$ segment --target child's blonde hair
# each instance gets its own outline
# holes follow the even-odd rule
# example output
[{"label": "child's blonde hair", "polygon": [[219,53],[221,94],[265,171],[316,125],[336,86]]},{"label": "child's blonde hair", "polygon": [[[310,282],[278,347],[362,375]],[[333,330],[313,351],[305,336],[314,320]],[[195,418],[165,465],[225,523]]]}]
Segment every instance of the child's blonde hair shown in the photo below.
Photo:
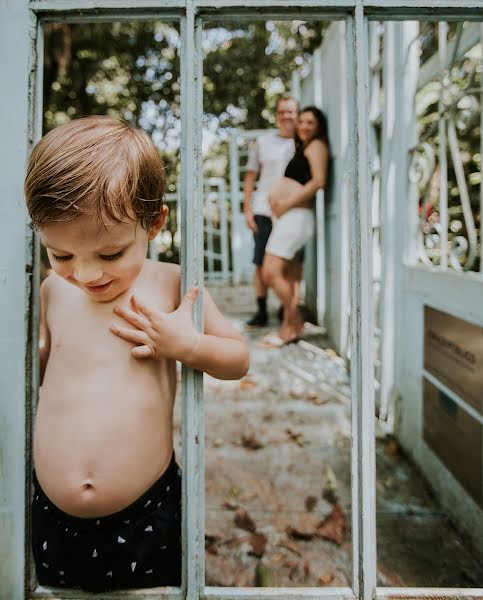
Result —
[{"label": "child's blonde hair", "polygon": [[96,214],[102,223],[105,218],[119,223],[125,218],[138,220],[146,230],[150,227],[161,209],[165,186],[165,176],[163,163],[151,139],[144,131],[134,128],[115,118],[107,116],[91,116],[73,120],[53,129],[38,142],[30,157],[25,185],[25,192],[28,210],[34,226],[39,228],[52,222],[69,221],[83,214]]}]

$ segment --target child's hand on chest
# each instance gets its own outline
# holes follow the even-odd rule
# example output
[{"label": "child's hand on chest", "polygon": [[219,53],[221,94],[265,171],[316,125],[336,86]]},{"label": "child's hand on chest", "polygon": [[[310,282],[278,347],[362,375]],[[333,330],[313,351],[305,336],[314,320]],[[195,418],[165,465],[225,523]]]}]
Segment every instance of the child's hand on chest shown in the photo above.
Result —
[{"label": "child's hand on chest", "polygon": [[181,360],[196,347],[201,334],[195,328],[192,317],[193,304],[198,294],[198,288],[192,288],[185,296],[177,309],[171,312],[166,312],[145,302],[139,294],[131,295],[128,302],[123,302],[115,306],[113,310],[114,314],[122,318],[122,322],[112,322],[110,328],[111,332],[121,338],[134,344],[131,353],[136,358],[165,358]]}]

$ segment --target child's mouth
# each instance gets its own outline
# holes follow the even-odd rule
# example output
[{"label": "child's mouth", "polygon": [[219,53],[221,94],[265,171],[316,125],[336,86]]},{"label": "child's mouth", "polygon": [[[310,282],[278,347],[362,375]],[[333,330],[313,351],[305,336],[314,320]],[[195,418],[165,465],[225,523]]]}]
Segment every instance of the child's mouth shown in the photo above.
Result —
[{"label": "child's mouth", "polygon": [[98,294],[105,293],[103,292],[107,291],[110,286],[112,282],[111,280],[109,283],[92,286],[88,286],[86,285],[85,287],[89,293]]}]

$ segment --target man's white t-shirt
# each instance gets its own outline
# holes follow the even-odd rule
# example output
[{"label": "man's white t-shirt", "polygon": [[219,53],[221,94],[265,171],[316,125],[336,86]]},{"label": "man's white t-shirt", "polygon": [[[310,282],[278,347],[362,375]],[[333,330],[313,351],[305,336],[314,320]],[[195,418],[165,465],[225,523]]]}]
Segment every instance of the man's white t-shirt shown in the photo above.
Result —
[{"label": "man's white t-shirt", "polygon": [[273,185],[283,177],[287,165],[293,156],[295,149],[294,139],[280,136],[278,132],[272,131],[259,136],[257,140],[251,144],[247,166],[247,171],[254,171],[260,174],[257,184],[257,187],[252,196],[252,210],[253,214],[271,217],[271,210],[268,199],[269,192]]}]

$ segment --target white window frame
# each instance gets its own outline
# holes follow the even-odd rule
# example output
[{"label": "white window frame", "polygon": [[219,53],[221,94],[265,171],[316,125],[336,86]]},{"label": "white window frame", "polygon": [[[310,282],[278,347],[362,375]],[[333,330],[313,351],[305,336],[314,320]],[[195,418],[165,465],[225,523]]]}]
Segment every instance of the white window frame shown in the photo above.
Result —
[{"label": "white window frame", "polygon": [[[296,18],[345,19],[348,60],[347,83],[356,108],[350,115],[351,170],[353,186],[351,221],[351,304],[352,326],[351,355],[352,419],[352,523],[353,577],[352,588],[217,588],[204,585],[204,451],[202,374],[183,368],[182,393],[183,431],[183,584],[181,589],[171,588],[164,591],[137,591],[103,594],[101,598],[186,598],[190,600],[242,600],[265,598],[285,600],[326,598],[336,600],[446,597],[444,598],[483,597],[483,589],[427,588],[376,588],[375,459],[371,266],[371,223],[368,106],[368,20],[436,19],[483,20],[481,0],[231,0],[33,0],[11,0],[4,12],[13,14],[15,26],[24,25],[32,42],[30,50],[28,124],[11,131],[27,133],[22,148],[26,153],[40,136],[42,119],[42,26],[47,21],[81,22],[150,19],[179,21],[181,26],[181,206],[182,272],[183,290],[203,281],[201,132],[202,96],[202,58],[201,35],[203,19],[292,19]],[[15,489],[10,496],[24,499],[12,516],[13,539],[17,539],[19,530],[24,532],[24,556],[29,557],[30,441],[38,378],[37,334],[31,324],[38,324],[38,243],[28,228],[25,254],[27,270],[23,302],[19,290],[18,264],[1,258],[0,273],[7,273],[0,283],[5,296],[0,296],[0,309],[10,306],[8,298],[17,298],[27,317],[27,348],[24,352],[26,388],[26,419],[15,431],[25,433],[23,444],[25,458],[11,453],[9,465],[25,466],[25,493]],[[90,594],[74,591],[53,592],[39,588],[30,593],[29,560],[20,569],[17,558],[7,583],[13,600],[24,598],[91,598]],[[12,225],[18,229],[25,222],[25,210],[21,205],[21,190],[18,186],[19,196]],[[26,326],[18,309],[12,312],[12,324],[8,332],[17,332]],[[202,298],[195,306],[195,324],[202,328]],[[5,409],[22,416],[15,404],[19,393]],[[17,379],[6,391],[18,389]],[[8,234],[12,224],[0,224]],[[22,480],[20,475],[12,480],[15,486]],[[5,476],[2,482],[12,483]]]}]

